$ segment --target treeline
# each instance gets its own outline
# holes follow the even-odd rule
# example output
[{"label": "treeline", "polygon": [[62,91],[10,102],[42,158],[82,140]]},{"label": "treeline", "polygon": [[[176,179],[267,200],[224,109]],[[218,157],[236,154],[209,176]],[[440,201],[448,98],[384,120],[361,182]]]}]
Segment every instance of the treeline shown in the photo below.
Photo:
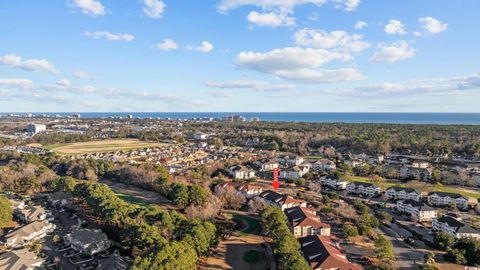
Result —
[{"label": "treeline", "polygon": [[300,244],[290,231],[287,222],[287,218],[281,209],[276,207],[270,206],[264,210],[261,214],[263,227],[268,236],[272,238],[273,242],[273,250],[278,262],[278,268],[284,270],[307,270],[311,269],[310,267],[304,258],[300,250]]},{"label": "treeline", "polygon": [[135,258],[132,269],[136,270],[145,269],[165,270],[184,269],[196,269],[198,257],[208,255],[210,248],[216,245],[218,241],[215,225],[209,222],[202,222],[196,219],[187,220],[185,216],[175,211],[165,211],[155,207],[138,207],[119,199],[113,191],[106,185],[97,183],[83,183],[76,185],[73,193],[76,198],[86,204],[96,217],[112,226],[116,233],[115,237],[120,242],[123,249],[130,251]]},{"label": "treeline", "polygon": [[417,154],[433,155],[451,153],[468,157],[480,158],[480,126],[456,125],[424,125],[402,124],[361,124],[339,123],[298,123],[276,122],[253,122],[236,123],[214,122],[197,124],[197,128],[216,133],[224,139],[232,139],[244,137],[258,137],[279,145],[281,150],[302,153],[306,152],[308,147],[317,148],[323,145],[331,145],[338,149],[344,149],[358,153],[383,153],[391,151],[410,152]]},{"label": "treeline", "polygon": [[472,237],[466,237],[455,239],[452,235],[442,232],[440,232],[435,235],[434,239],[434,243],[436,247],[447,252],[444,255],[445,260],[457,264],[472,266],[480,266],[480,240]]}]

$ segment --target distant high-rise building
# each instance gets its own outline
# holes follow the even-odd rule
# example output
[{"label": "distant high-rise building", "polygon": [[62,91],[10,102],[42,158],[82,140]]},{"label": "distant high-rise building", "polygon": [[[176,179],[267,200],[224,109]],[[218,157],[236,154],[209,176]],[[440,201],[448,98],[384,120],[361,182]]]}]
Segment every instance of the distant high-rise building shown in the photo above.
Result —
[{"label": "distant high-rise building", "polygon": [[129,114],[131,115],[128,115],[128,119],[133,119],[133,115]]},{"label": "distant high-rise building", "polygon": [[41,124],[29,123],[27,126],[27,132],[33,133],[35,134],[41,132],[46,131],[46,125]]},{"label": "distant high-rise building", "polygon": [[75,118],[81,118],[81,114],[73,114],[72,117]]},{"label": "distant high-rise building", "polygon": [[222,117],[223,122],[224,121],[235,122],[245,122],[246,120],[247,119],[243,116],[239,115],[228,115],[230,116],[226,116]]}]

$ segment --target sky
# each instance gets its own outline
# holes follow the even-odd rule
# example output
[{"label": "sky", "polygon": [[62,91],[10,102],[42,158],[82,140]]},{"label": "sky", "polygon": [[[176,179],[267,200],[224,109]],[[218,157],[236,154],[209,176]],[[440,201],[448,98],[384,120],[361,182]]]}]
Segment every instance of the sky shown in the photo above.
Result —
[{"label": "sky", "polygon": [[1,0],[0,5],[0,112],[278,112],[480,112],[480,15],[480,0],[242,0]]}]

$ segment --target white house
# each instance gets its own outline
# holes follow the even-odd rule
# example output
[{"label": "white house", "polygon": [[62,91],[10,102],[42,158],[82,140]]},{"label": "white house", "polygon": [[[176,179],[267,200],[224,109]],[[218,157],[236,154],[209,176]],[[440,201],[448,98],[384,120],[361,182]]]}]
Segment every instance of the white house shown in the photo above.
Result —
[{"label": "white house", "polygon": [[416,220],[420,222],[421,222],[428,221],[426,222],[432,221],[432,219],[437,217],[437,213],[435,209],[421,202],[415,200],[409,199],[405,199],[407,200],[401,200],[397,201],[397,203],[396,207],[399,212],[407,214],[414,218]]},{"label": "white house", "polygon": [[319,179],[320,183],[324,186],[326,186],[336,190],[345,190],[347,187],[348,182],[346,180],[330,178],[324,176]]},{"label": "white house", "polygon": [[27,205],[20,209],[16,209],[15,212],[15,216],[23,222],[25,223],[29,223],[34,221],[38,221],[45,220],[46,216],[46,211],[43,207],[39,206],[29,206]]},{"label": "white house", "polygon": [[236,165],[238,166],[233,166],[231,167],[227,170],[228,172],[233,178],[238,179],[249,179],[255,177],[255,171],[247,168],[243,166],[240,166]]},{"label": "white house", "polygon": [[288,208],[284,210],[286,216],[289,222],[290,228],[292,232],[295,237],[301,237],[309,235],[313,235],[330,236],[330,225],[323,223],[320,219],[316,214],[316,209],[314,209],[296,206],[297,207]]},{"label": "white house", "polygon": [[302,177],[307,173],[309,172],[309,166],[305,166],[302,165],[298,166],[294,166],[280,171],[280,178],[286,179],[288,178],[297,179]]},{"label": "white house", "polygon": [[352,194],[363,195],[361,196],[372,198],[370,197],[375,197],[381,194],[381,190],[380,187],[378,187],[370,183],[360,182],[352,182],[348,184],[346,188],[348,193],[354,193]]},{"label": "white house", "polygon": [[297,166],[303,163],[304,162],[304,158],[300,156],[296,156],[292,157],[287,157],[286,160],[289,165],[293,166]]},{"label": "white house", "polygon": [[261,171],[271,171],[275,169],[275,168],[279,168],[279,164],[278,162],[274,160],[265,159],[263,160],[258,160],[256,161],[256,165],[259,166]]},{"label": "white house", "polygon": [[15,248],[19,248],[24,246],[32,241],[45,237],[47,233],[53,230],[55,226],[47,221],[35,221],[28,224],[7,234],[5,237],[6,241],[5,243],[7,247]]},{"label": "white house", "polygon": [[313,163],[313,169],[319,171],[324,170],[328,171],[332,171],[336,170],[336,166],[334,162],[330,160],[326,159],[320,159]]},{"label": "white house", "polygon": [[193,137],[196,140],[204,140],[208,139],[209,136],[207,136],[209,135],[204,133],[198,132],[194,134]]},{"label": "white house", "polygon": [[439,218],[434,218],[432,221],[432,229],[435,231],[448,233],[456,238],[468,237],[472,237],[480,239],[480,232],[466,224],[450,216],[443,216]]},{"label": "white house", "polygon": [[231,188],[237,192],[241,193],[243,195],[247,198],[251,198],[263,192],[263,191],[262,187],[252,185],[248,184],[239,183],[231,182],[226,182],[219,184],[214,187],[214,190],[217,194],[220,190],[224,189]]},{"label": "white house", "polygon": [[420,201],[421,197],[420,193],[419,193],[415,190],[411,188],[397,187],[390,187],[385,192],[387,199],[394,200],[411,200]]},{"label": "white house", "polygon": [[469,198],[460,194],[456,193],[442,192],[430,192],[428,195],[427,200],[430,205],[443,207],[446,206],[455,206],[459,209],[467,209],[468,207]]}]

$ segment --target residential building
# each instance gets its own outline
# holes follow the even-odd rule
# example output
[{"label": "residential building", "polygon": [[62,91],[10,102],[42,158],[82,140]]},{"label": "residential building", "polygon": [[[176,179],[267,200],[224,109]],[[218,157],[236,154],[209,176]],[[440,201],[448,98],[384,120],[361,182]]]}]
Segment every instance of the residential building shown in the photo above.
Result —
[{"label": "residential building", "polygon": [[5,243],[7,247],[15,248],[19,248],[24,246],[32,241],[40,239],[46,236],[46,234],[54,229],[54,225],[49,223],[50,222],[43,220],[45,221],[35,221],[19,228],[13,231],[8,233],[5,237]]},{"label": "residential building", "polygon": [[64,240],[66,244],[70,244],[73,248],[80,251],[84,254],[88,255],[92,255],[108,249],[112,243],[108,239],[107,235],[100,230],[81,229],[77,229],[68,234],[64,236]]},{"label": "residential building", "polygon": [[325,177],[321,177],[320,180],[319,180],[322,185],[329,187],[336,190],[345,190],[347,187],[348,182],[346,180],[340,179],[331,178]]},{"label": "residential building", "polygon": [[316,235],[312,235],[310,236],[306,236],[298,239],[300,243],[302,253],[312,269],[317,270],[361,270],[362,268],[358,265],[352,263],[347,260],[345,253],[341,252],[337,246],[333,244],[329,238]]},{"label": "residential building", "polygon": [[256,165],[259,166],[261,171],[271,171],[277,168],[279,168],[279,164],[277,161],[268,159],[262,159],[264,160],[260,160],[256,161]]},{"label": "residential building", "polygon": [[225,182],[220,184],[219,184],[214,187],[214,191],[217,193],[222,189],[230,188],[240,193],[246,197],[247,198],[251,198],[262,193],[263,191],[262,187],[256,186],[249,184],[230,182]]},{"label": "residential building", "polygon": [[439,218],[434,218],[432,221],[432,229],[435,231],[448,233],[456,238],[471,237],[475,238],[480,239],[480,231],[479,231],[460,221],[450,216],[443,216]]},{"label": "residential building", "polygon": [[27,205],[20,209],[16,209],[14,213],[15,213],[15,216],[23,222],[25,223],[29,223],[34,221],[38,221],[45,220],[46,216],[46,211],[43,207],[39,206],[31,206]]},{"label": "residential building", "polygon": [[412,188],[398,187],[390,187],[385,192],[387,199],[394,200],[411,200],[420,201],[421,197],[420,193],[416,191],[416,190]]},{"label": "residential building", "polygon": [[282,194],[279,193],[271,190],[267,190],[258,195],[259,197],[264,199],[265,201],[271,205],[274,205],[281,208],[283,210],[296,206],[300,206],[305,207],[307,206],[306,201],[298,199],[296,199],[290,196]]},{"label": "residential building", "polygon": [[31,252],[26,249],[20,249],[18,250],[13,250],[0,254],[0,269],[5,270],[31,270],[39,268],[43,264],[44,260],[38,257],[35,253]]},{"label": "residential building", "polygon": [[207,135],[209,134],[206,134],[198,132],[199,133],[195,133],[193,136],[194,139],[197,140],[207,140],[209,136]]},{"label": "residential building", "polygon": [[56,193],[51,193],[46,195],[47,201],[52,205],[60,206],[64,206],[70,204],[72,200],[72,196],[70,193],[62,192],[54,192]]},{"label": "residential building", "polygon": [[352,193],[366,197],[375,197],[381,194],[381,189],[371,183],[359,182],[350,182],[346,187],[348,193]]},{"label": "residential building", "polygon": [[407,214],[411,216],[415,220],[419,222],[428,222],[432,221],[432,219],[437,217],[437,211],[433,208],[423,203],[416,200],[407,199],[405,200],[401,200],[397,201],[396,207],[399,212]]},{"label": "residential building", "polygon": [[429,192],[428,195],[427,200],[430,205],[443,207],[446,206],[455,206],[459,209],[467,209],[468,207],[469,198],[460,194],[456,193],[444,192]]},{"label": "residential building", "polygon": [[233,166],[231,167],[227,170],[228,172],[233,178],[238,179],[249,179],[255,177],[255,171],[247,168],[246,167],[237,165],[238,166]]},{"label": "residential building", "polygon": [[288,219],[290,227],[294,236],[296,237],[300,237],[312,235],[330,236],[330,225],[323,223],[317,215],[315,209],[298,206],[295,207],[288,208],[284,210],[284,211]]},{"label": "residential building", "polygon": [[399,178],[404,179],[414,179],[422,181],[427,181],[431,179],[432,172],[432,168],[425,168],[410,166],[401,166],[399,169]]},{"label": "residential building", "polygon": [[330,160],[326,159],[320,159],[313,163],[313,169],[319,171],[323,170],[328,171],[332,171],[336,170],[336,166],[334,162]]},{"label": "residential building", "polygon": [[41,124],[29,123],[27,126],[27,132],[34,133],[34,134],[39,133],[45,131],[46,131],[46,125]]},{"label": "residential building", "polygon": [[309,167],[307,166],[299,165],[301,166],[293,166],[287,169],[281,170],[280,173],[280,178],[287,179],[289,178],[294,179],[298,179],[304,176],[309,171]]}]

